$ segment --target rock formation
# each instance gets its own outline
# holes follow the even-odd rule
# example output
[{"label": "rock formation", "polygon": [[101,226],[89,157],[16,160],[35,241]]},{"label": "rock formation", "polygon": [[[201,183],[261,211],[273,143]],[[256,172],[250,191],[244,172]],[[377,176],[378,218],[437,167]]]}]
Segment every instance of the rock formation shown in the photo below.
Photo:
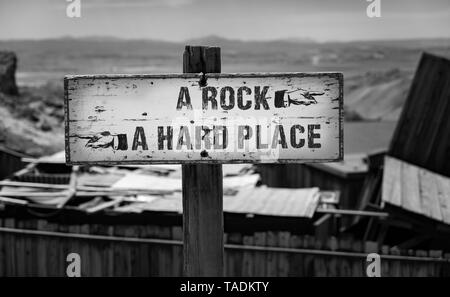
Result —
[{"label": "rock formation", "polygon": [[18,89],[16,83],[15,75],[17,60],[17,58],[14,52],[0,51],[0,92],[10,95],[18,95]]}]

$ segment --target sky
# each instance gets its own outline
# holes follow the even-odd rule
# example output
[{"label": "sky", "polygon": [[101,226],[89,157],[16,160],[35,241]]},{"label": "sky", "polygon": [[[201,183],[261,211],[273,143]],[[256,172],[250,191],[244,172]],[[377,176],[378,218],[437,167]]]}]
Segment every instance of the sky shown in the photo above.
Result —
[{"label": "sky", "polygon": [[66,16],[66,8],[70,0],[0,0],[0,39],[41,39],[46,38],[104,36],[133,39],[154,39],[172,41],[180,41],[212,35],[231,39],[250,40],[311,39],[318,41],[336,41],[425,38],[450,38],[450,0],[379,0],[381,4],[381,18],[369,18],[366,14],[366,7],[370,4],[369,0],[81,0],[81,18],[70,18]]}]

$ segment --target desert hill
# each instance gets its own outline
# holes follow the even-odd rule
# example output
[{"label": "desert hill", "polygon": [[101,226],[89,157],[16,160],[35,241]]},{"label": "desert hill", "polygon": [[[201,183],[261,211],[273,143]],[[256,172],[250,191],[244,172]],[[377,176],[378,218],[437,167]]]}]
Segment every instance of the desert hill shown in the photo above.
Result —
[{"label": "desert hill", "polygon": [[0,144],[33,155],[39,155],[63,149],[63,96],[62,79],[65,74],[108,73],[181,73],[182,55],[185,44],[219,45],[222,50],[222,72],[283,72],[336,71],[344,73],[344,102],[347,120],[393,121],[397,120],[411,83],[412,77],[422,52],[426,51],[441,56],[450,57],[450,39],[338,42],[320,43],[309,40],[289,40],[255,41],[229,40],[214,36],[179,43],[153,40],[125,40],[100,36],[80,39],[68,38],[41,40],[18,40],[0,41],[0,51],[13,51],[18,57],[16,77],[20,95],[9,95],[0,92]]}]

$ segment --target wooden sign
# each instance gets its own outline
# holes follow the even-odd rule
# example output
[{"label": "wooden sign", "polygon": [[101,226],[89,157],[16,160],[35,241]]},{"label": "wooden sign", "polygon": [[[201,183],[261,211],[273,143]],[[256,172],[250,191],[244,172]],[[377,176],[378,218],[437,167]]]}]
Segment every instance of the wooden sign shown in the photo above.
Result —
[{"label": "wooden sign", "polygon": [[202,163],[291,163],[337,161],[343,159],[343,139],[342,120],[343,98],[343,78],[341,73],[301,73],[199,74],[153,75],[113,75],[65,76],[66,156],[67,164]]}]

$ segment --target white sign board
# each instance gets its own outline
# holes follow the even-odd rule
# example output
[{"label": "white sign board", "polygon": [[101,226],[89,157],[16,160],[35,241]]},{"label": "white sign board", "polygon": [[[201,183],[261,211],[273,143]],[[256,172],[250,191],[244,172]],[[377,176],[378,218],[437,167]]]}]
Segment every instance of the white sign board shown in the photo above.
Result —
[{"label": "white sign board", "polygon": [[147,75],[111,75],[65,76],[66,156],[68,164],[127,164],[166,163],[292,163],[337,161],[343,159],[343,76],[339,73],[258,73],[254,74],[205,74]]}]

